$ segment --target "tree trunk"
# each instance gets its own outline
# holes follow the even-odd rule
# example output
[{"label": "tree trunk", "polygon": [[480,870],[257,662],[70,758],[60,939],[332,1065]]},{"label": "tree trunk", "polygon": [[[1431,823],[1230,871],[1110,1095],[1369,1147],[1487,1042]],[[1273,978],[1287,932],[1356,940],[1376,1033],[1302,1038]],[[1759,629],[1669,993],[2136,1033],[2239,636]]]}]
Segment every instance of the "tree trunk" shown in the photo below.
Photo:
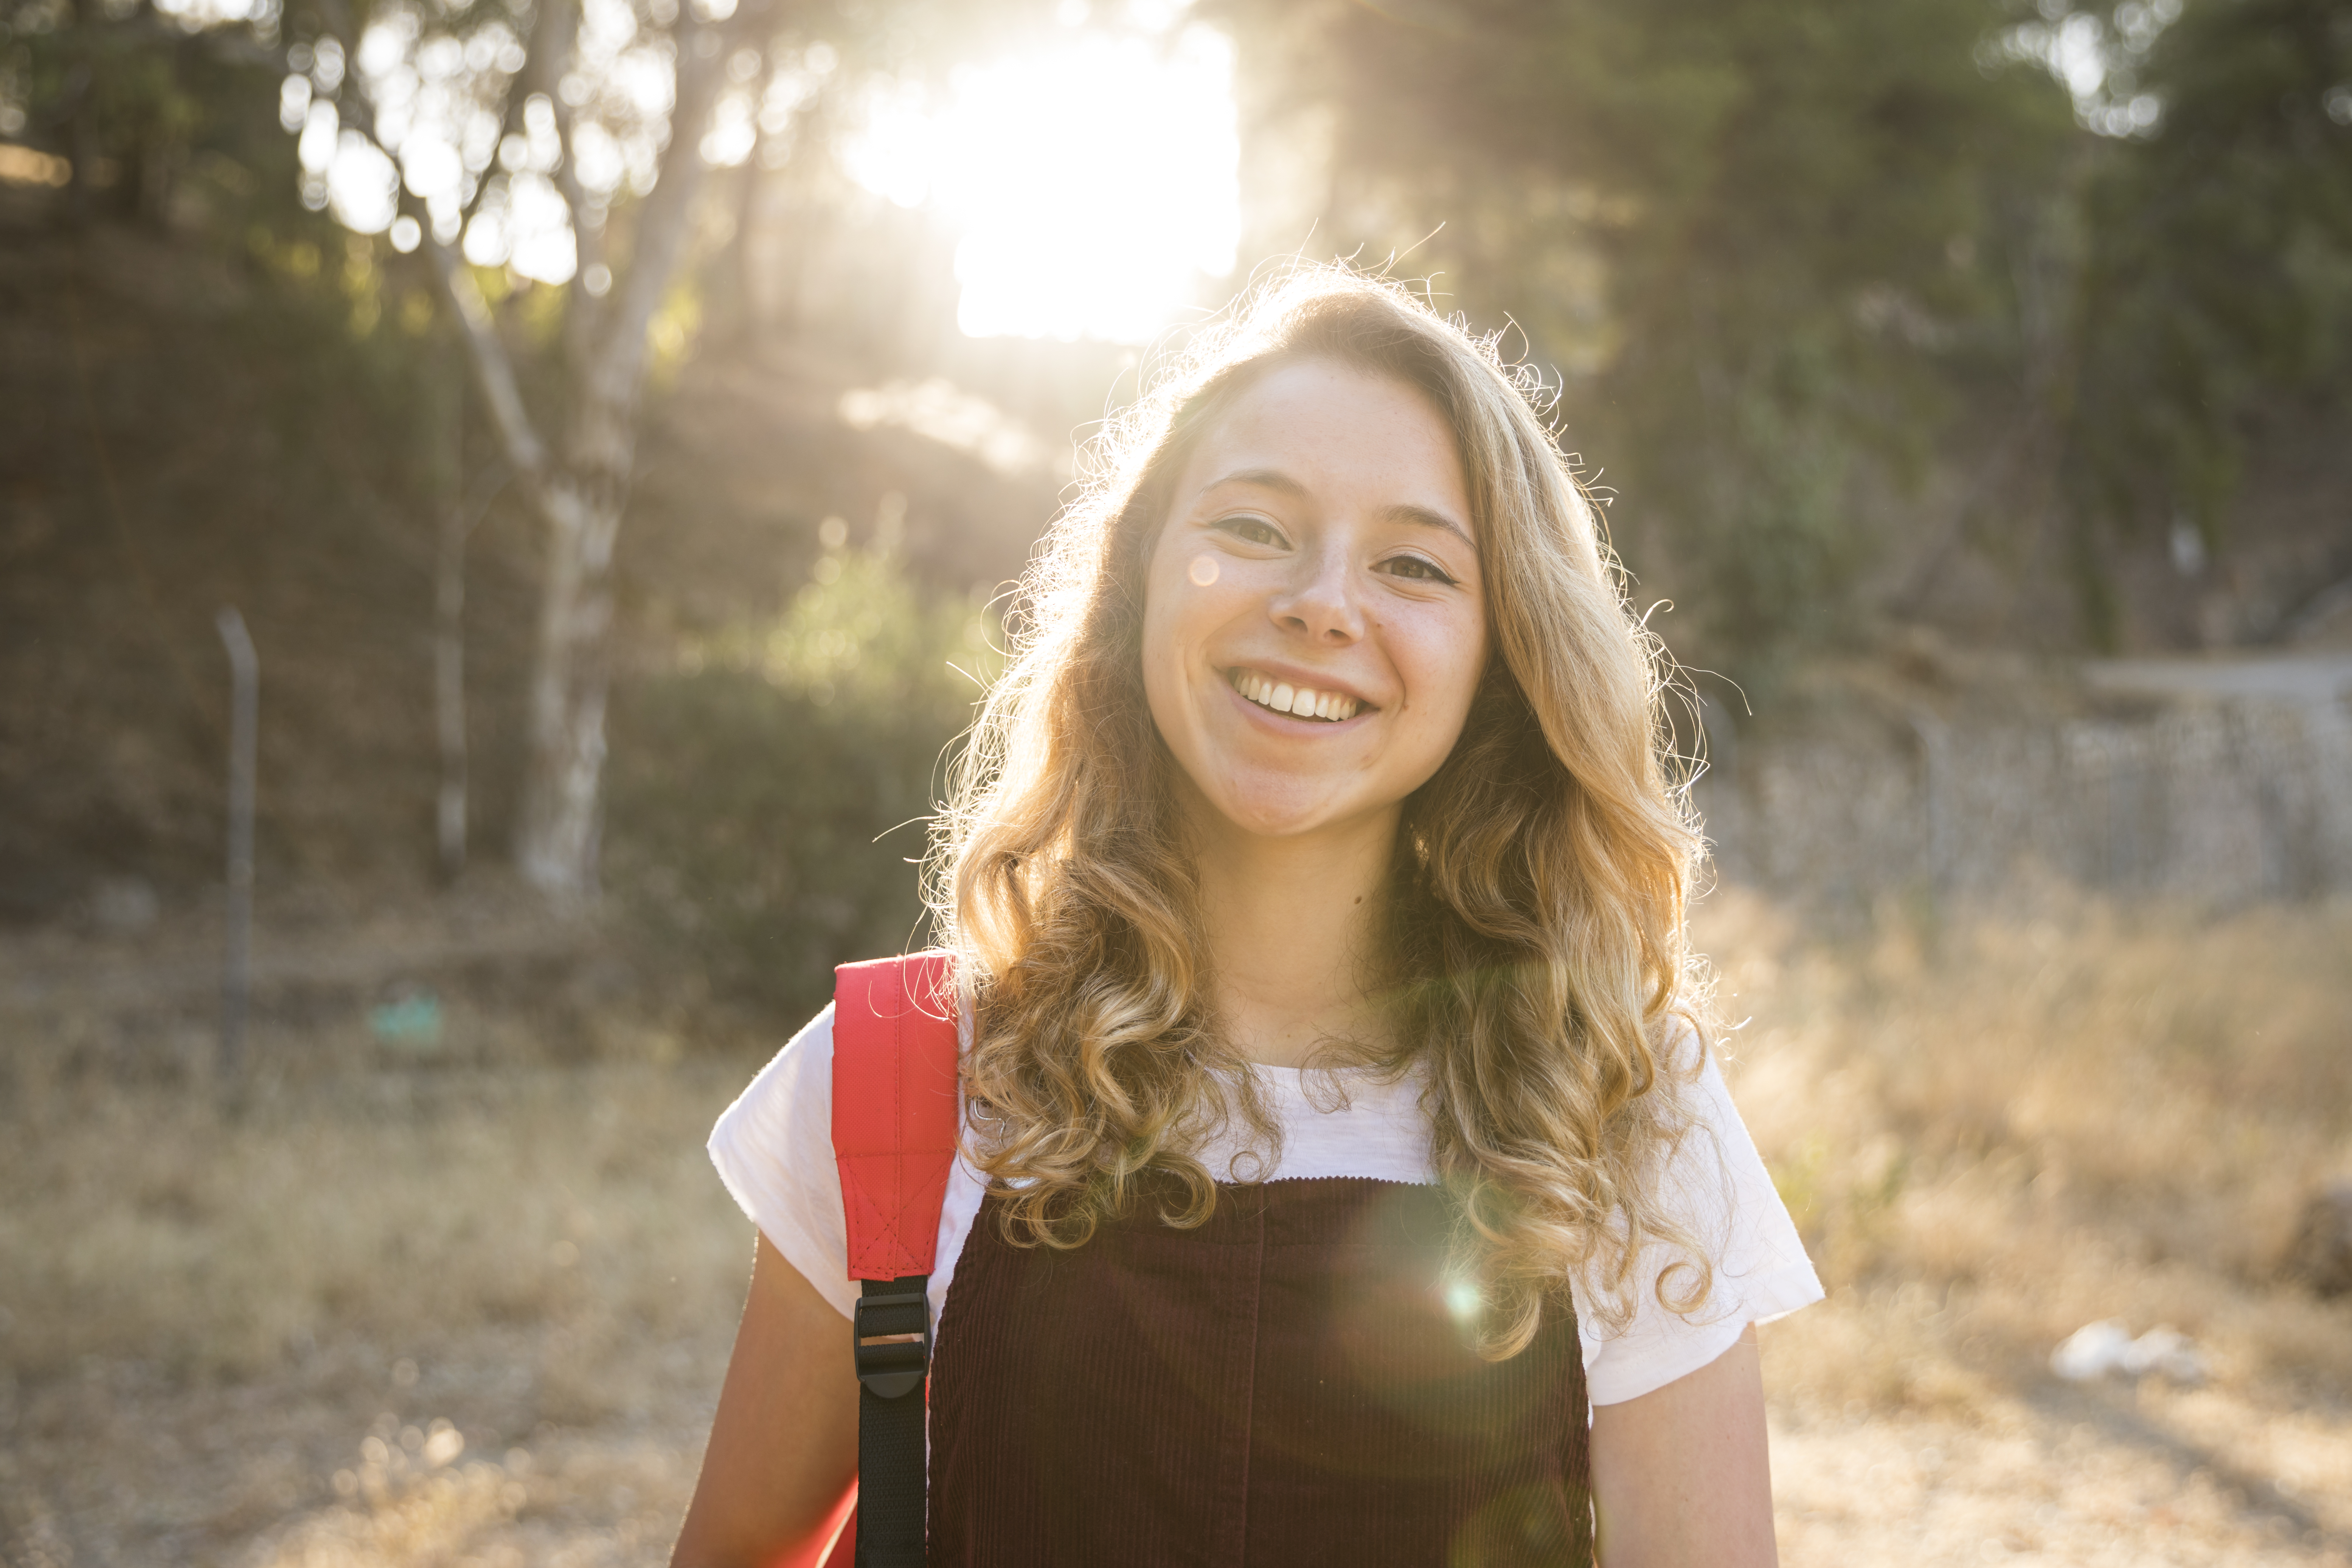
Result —
[{"label": "tree trunk", "polygon": [[464,598],[464,520],[460,502],[453,496],[446,504],[439,533],[436,575],[435,699],[440,779],[436,805],[436,837],[440,872],[444,881],[454,881],[464,872],[467,851],[467,753],[464,695],[463,602]]},{"label": "tree trunk", "polygon": [[[514,367],[485,301],[453,247],[432,239],[425,247],[463,329],[476,378],[511,468],[545,528],[547,543],[529,709],[528,757],[514,847],[519,868],[530,883],[560,900],[592,896],[595,888],[613,602],[610,567],[634,468],[635,425],[645,373],[648,328],[679,269],[705,169],[698,149],[719,88],[726,49],[762,7],[748,3],[735,7],[730,26],[711,27],[687,11],[679,18],[671,136],[652,190],[638,211],[633,252],[610,300],[600,304],[575,288],[567,309],[590,314],[565,332],[576,394],[566,437],[553,452],[542,442],[522,399]],[[536,37],[539,56],[550,63],[570,54],[571,10],[551,3]],[[569,172],[560,173],[583,268],[603,250]],[[372,108],[352,93],[353,123],[372,122]]]},{"label": "tree trunk", "polygon": [[[648,326],[678,271],[706,169],[697,150],[718,90],[728,34],[692,23],[690,11],[681,16],[672,139],[656,185],[640,210],[631,263],[612,300],[604,336],[583,378],[560,467],[535,488],[549,542],[530,702],[530,749],[516,848],[525,879],[559,899],[593,894],[595,880],[614,603],[610,578],[614,550],[633,476],[636,416],[644,381]],[[734,16],[740,26],[754,8],[744,5]]]},{"label": "tree trunk", "polygon": [[549,538],[530,700],[529,758],[516,844],[517,861],[527,881],[557,897],[582,897],[593,893],[601,808],[600,782],[606,749],[604,724],[609,679],[607,636],[613,617],[609,563],[625,496],[616,488],[593,498],[567,475],[541,487],[540,508]]},{"label": "tree trunk", "polygon": [[436,727],[441,774],[436,813],[439,867],[444,882],[455,882],[466,869],[469,846],[469,752],[466,707],[464,645],[467,551],[469,538],[504,487],[509,473],[503,460],[495,460],[468,485],[461,487],[457,479],[463,455],[463,382],[459,382],[446,458],[446,496],[436,540],[434,652]]}]

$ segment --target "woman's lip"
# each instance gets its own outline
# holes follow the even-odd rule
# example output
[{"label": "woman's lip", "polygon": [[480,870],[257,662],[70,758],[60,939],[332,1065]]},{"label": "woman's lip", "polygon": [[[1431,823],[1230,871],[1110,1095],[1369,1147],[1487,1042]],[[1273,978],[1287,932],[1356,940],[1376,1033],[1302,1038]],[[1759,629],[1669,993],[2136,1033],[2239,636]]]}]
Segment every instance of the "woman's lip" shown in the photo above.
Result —
[{"label": "woman's lip", "polygon": [[1229,687],[1236,674],[1244,671],[1255,673],[1276,683],[1345,697],[1356,702],[1360,711],[1372,710],[1377,706],[1360,691],[1329,675],[1282,664],[1238,662],[1221,668],[1220,674]]}]

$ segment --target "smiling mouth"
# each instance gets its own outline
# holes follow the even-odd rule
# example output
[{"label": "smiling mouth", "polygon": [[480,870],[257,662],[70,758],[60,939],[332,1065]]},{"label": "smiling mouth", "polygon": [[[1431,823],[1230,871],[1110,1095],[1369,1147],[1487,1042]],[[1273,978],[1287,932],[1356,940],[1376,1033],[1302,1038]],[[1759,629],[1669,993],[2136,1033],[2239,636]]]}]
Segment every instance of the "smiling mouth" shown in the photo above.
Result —
[{"label": "smiling mouth", "polygon": [[1275,711],[1310,720],[1336,723],[1354,717],[1365,705],[1354,697],[1278,682],[1249,669],[1236,668],[1228,673],[1228,680],[1236,691],[1249,700]]}]

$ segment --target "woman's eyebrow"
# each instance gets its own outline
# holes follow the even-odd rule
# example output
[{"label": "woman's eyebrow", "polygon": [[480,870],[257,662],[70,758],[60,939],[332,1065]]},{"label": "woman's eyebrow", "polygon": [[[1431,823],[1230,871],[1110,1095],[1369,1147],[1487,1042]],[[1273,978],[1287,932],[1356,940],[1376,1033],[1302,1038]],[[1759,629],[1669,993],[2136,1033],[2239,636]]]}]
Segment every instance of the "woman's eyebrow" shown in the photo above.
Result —
[{"label": "woman's eyebrow", "polygon": [[1248,468],[1226,474],[1204,488],[1203,494],[1228,484],[1244,484],[1277,490],[1288,495],[1302,497],[1307,492],[1305,485],[1292,477],[1277,469],[1265,468]]},{"label": "woman's eyebrow", "polygon": [[1442,512],[1410,503],[1401,503],[1385,509],[1384,518],[1388,521],[1439,529],[1453,533],[1475,551],[1475,542],[1462,526]]}]

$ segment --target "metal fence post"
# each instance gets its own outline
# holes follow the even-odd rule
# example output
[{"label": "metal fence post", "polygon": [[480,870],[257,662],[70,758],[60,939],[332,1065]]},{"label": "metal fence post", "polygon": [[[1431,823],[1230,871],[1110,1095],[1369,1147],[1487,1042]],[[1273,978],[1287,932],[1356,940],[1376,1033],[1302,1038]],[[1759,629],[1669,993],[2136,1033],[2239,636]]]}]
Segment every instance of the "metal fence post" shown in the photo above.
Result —
[{"label": "metal fence post", "polygon": [[232,718],[228,767],[226,920],[220,1068],[224,1086],[234,1095],[241,1084],[250,989],[250,956],[254,869],[254,834],[258,668],[257,653],[240,613],[232,606],[220,610],[215,624],[229,658],[232,676]]}]

